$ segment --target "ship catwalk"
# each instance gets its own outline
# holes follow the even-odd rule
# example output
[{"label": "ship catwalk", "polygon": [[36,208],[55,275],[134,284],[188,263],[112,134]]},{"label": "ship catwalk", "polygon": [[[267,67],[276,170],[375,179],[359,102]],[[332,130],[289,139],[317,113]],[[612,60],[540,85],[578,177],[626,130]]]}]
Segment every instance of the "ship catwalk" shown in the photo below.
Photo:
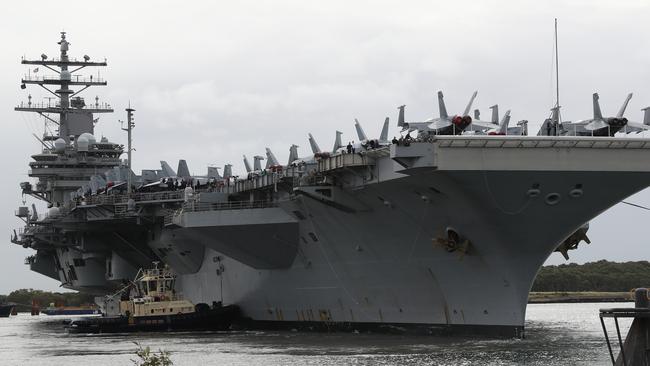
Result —
[{"label": "ship catwalk", "polygon": [[[48,215],[39,214],[35,206],[19,208],[17,213],[26,226],[13,234],[12,242],[37,251],[26,260],[32,270],[61,281],[65,287],[95,293],[107,314],[116,305],[101,296],[112,292],[156,260],[168,265],[177,277],[177,288],[191,303],[237,305],[250,326],[356,330],[415,331],[427,334],[467,334],[522,337],[528,293],[538,269],[553,251],[575,249],[586,236],[589,220],[634,193],[650,186],[650,140],[627,135],[648,129],[650,118],[647,108],[642,124],[623,118],[630,94],[616,117],[603,117],[594,93],[594,119],[561,123],[557,105],[536,136],[528,136],[527,120],[509,128],[510,110],[501,118],[495,105],[491,121],[482,121],[477,110],[470,116],[474,94],[462,114],[447,113],[442,92],[438,92],[439,116],[422,122],[407,122],[404,105],[399,108],[397,125],[403,129],[403,137],[388,141],[388,117],[378,139],[368,138],[358,121],[355,126],[361,143],[344,146],[337,130],[334,148],[325,152],[309,134],[312,156],[300,157],[294,144],[287,165],[281,164],[270,149],[250,162],[245,156],[246,177],[234,177],[229,163],[221,174],[211,167],[205,176],[192,176],[184,159],[175,171],[163,161],[160,169],[144,170],[138,176],[130,170],[130,160],[121,160],[125,147],[93,136],[93,113],[113,111],[98,101],[88,106],[77,93],[88,87],[107,84],[102,80],[84,79],[74,73],[85,67],[106,66],[106,62],[70,60],[67,42],[62,33],[60,59],[23,60],[24,64],[59,68],[56,77],[25,77],[22,84],[57,85],[58,103],[46,106],[24,103],[15,109],[43,114],[48,122],[56,121],[58,131],[41,139],[42,152],[32,156],[30,176],[38,181],[21,183],[22,192],[50,204]],[[132,109],[128,109],[127,131],[133,128]]]}]

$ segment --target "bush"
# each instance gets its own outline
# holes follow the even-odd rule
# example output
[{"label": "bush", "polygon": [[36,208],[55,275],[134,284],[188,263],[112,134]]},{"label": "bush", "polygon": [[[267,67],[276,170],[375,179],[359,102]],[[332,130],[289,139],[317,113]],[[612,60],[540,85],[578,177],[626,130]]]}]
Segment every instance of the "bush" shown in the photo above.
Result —
[{"label": "bush", "polygon": [[149,346],[143,348],[138,342],[134,342],[138,348],[136,350],[136,354],[138,357],[138,359],[131,359],[134,365],[139,366],[169,366],[174,365],[170,358],[170,352],[164,351],[159,349],[158,353],[152,353]]}]

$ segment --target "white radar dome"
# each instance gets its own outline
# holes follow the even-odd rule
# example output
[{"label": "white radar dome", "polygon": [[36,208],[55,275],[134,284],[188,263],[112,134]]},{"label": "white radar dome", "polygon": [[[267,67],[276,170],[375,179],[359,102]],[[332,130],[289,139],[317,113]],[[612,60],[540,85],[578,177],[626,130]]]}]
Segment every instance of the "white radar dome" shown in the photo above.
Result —
[{"label": "white radar dome", "polygon": [[86,132],[87,133],[83,133],[78,137],[81,138],[86,138],[90,144],[94,144],[96,143],[96,139],[95,136],[91,134]]},{"label": "white radar dome", "polygon": [[77,151],[87,151],[89,150],[89,146],[96,143],[95,137],[92,134],[88,133],[83,133],[76,139],[76,143]]},{"label": "white radar dome", "polygon": [[55,152],[60,153],[64,151],[65,151],[66,143],[64,139],[60,138],[58,138],[58,139],[54,141],[54,148]]}]

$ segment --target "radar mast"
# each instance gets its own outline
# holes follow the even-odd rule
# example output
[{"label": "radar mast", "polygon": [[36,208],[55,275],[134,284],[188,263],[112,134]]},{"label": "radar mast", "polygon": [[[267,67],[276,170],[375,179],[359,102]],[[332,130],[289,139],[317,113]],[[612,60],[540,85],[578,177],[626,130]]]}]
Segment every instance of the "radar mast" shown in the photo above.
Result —
[{"label": "radar mast", "polygon": [[[61,32],[60,47],[60,59],[48,59],[48,55],[42,54],[40,60],[34,60],[22,59],[21,63],[27,65],[37,65],[54,72],[57,74],[38,76],[38,66],[29,72],[21,81],[21,88],[25,89],[27,85],[38,85],[54,96],[55,103],[33,103],[30,95],[27,103],[22,103],[14,110],[19,111],[37,113],[58,126],[58,136],[44,136],[44,140],[53,140],[61,137],[67,143],[83,133],[93,133],[94,127],[93,113],[110,113],[114,110],[106,103],[99,104],[99,100],[97,96],[93,105],[87,106],[83,98],[76,96],[92,86],[106,86],[107,82],[98,75],[86,77],[74,74],[87,67],[100,67],[107,66],[106,60],[100,62],[90,61],[90,56],[84,55],[83,60],[70,59],[68,52],[70,44],[66,39],[66,32]],[[49,114],[58,114],[58,121],[50,117]]]}]

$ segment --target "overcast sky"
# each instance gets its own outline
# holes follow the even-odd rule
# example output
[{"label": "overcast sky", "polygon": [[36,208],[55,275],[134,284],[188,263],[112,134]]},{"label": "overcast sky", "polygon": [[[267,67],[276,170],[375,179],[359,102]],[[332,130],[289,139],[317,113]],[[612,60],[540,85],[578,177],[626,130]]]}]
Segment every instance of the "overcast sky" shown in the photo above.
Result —
[{"label": "overcast sky", "polygon": [[[0,18],[0,33],[4,35],[0,64],[0,118],[3,122],[3,174],[0,180],[0,222],[8,238],[0,248],[0,294],[19,288],[57,289],[59,283],[29,271],[22,260],[33,252],[9,243],[10,232],[22,223],[12,215],[21,202],[19,182],[27,180],[28,157],[40,149],[32,134],[42,135],[42,121],[34,115],[12,111],[31,92],[36,102],[47,96],[41,89],[19,89],[19,78],[29,70],[20,64],[20,57],[38,58],[42,52],[52,57],[58,54],[59,31],[67,30],[71,56],[108,60],[109,67],[100,71],[110,84],[84,93],[88,101],[96,95],[113,105],[117,113],[102,116],[95,134],[123,144],[127,141],[116,120],[125,118],[124,110],[129,100],[136,111],[134,169],[159,168],[159,160],[166,160],[175,167],[179,158],[186,158],[193,174],[205,174],[208,165],[234,164],[235,173],[243,171],[241,155],[262,154],[268,145],[284,164],[292,142],[300,146],[299,153],[308,154],[307,132],[312,132],[322,148],[331,148],[336,130],[344,131],[343,141],[356,140],[352,119],[359,118],[367,134],[378,136],[384,117],[391,117],[391,136],[396,134],[397,105],[406,104],[408,120],[422,120],[437,114],[436,90],[444,90],[449,113],[460,113],[474,90],[480,91],[475,104],[487,119],[488,107],[498,102],[502,111],[512,109],[513,121],[529,119],[534,133],[553,105],[553,17],[559,18],[561,104],[564,119],[575,120],[592,116],[591,93],[599,91],[604,115],[614,115],[629,92],[635,93],[625,117],[640,122],[642,108],[650,105],[650,4],[649,0],[515,1],[255,1],[117,1],[15,2],[4,6]],[[589,234],[593,244],[570,253],[573,261],[612,260],[649,260],[650,252],[647,236],[650,212],[620,204],[592,221]],[[644,191],[628,199],[634,203],[650,206],[650,191]],[[560,253],[554,253],[548,263],[564,263]]]}]

